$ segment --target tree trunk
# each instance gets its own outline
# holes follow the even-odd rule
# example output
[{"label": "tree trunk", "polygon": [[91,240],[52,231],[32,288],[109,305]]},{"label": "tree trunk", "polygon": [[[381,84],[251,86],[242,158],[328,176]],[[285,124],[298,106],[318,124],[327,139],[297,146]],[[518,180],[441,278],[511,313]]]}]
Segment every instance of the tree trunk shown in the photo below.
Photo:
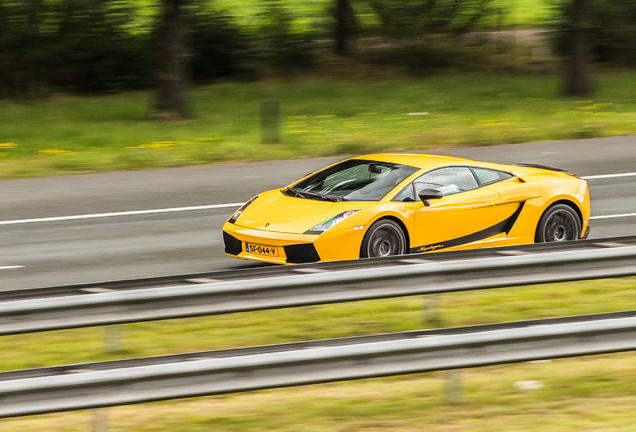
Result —
[{"label": "tree trunk", "polygon": [[157,98],[154,114],[160,117],[175,118],[187,118],[189,113],[186,104],[186,83],[185,62],[187,55],[184,40],[183,24],[181,14],[181,5],[184,0],[163,0],[163,17],[159,32],[158,48],[159,62],[158,67]]},{"label": "tree trunk", "polygon": [[592,93],[592,89],[590,75],[590,60],[588,36],[588,0],[573,0],[572,9],[572,22],[570,48],[568,67],[568,81],[566,91],[568,95],[577,96],[587,96]]},{"label": "tree trunk", "polygon": [[335,8],[335,28],[336,54],[341,55],[347,55],[347,18],[348,0],[335,0],[336,3]]}]

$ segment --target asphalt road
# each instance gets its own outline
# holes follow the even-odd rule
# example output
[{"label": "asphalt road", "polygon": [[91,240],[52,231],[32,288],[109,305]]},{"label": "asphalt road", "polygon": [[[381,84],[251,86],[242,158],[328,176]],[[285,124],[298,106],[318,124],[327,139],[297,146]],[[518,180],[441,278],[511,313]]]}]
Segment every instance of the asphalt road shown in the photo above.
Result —
[{"label": "asphalt road", "polygon": [[[264,190],[283,186],[310,172],[343,158],[326,158],[239,164],[1,181],[0,198],[2,212],[0,219],[0,290],[9,290],[213,271],[248,267],[255,264],[226,257],[223,252],[221,226],[236,207],[227,204],[243,202]],[[429,152],[504,163],[538,163],[560,167],[582,176],[591,176],[636,172],[636,136],[611,138],[448,149]],[[588,179],[591,192],[593,217],[636,213],[636,176]],[[592,220],[592,238],[636,235],[636,216]],[[155,213],[128,213],[117,216],[68,219],[62,217],[162,209],[188,208],[194,206],[209,206],[202,209]]]}]

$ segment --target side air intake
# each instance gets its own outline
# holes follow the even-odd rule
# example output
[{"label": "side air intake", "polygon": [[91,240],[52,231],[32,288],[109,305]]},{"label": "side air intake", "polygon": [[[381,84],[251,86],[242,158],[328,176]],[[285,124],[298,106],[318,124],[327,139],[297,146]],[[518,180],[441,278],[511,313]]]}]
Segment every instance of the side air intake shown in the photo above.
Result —
[{"label": "side air intake", "polygon": [[317,262],[321,260],[313,244],[308,243],[306,244],[301,244],[286,246],[284,246],[285,253],[287,258],[286,262],[295,264]]},{"label": "side air intake", "polygon": [[223,236],[225,247],[225,253],[232,255],[238,255],[242,250],[242,246],[241,241],[232,236],[224,231],[223,232]]}]

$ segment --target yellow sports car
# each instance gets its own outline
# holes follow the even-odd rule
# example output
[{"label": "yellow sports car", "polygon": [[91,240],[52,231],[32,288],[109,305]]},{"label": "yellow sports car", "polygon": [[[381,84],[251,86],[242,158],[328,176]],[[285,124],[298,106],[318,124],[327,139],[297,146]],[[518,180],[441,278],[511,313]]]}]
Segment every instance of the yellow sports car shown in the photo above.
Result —
[{"label": "yellow sports car", "polygon": [[266,191],[251,199],[233,214],[223,227],[225,251],[229,256],[266,262],[289,264],[386,256],[413,253],[573,240],[587,237],[590,205],[587,183],[583,179],[556,168],[534,165],[507,165],[480,162],[454,157],[418,154],[374,154],[347,159],[309,175],[284,188]]}]

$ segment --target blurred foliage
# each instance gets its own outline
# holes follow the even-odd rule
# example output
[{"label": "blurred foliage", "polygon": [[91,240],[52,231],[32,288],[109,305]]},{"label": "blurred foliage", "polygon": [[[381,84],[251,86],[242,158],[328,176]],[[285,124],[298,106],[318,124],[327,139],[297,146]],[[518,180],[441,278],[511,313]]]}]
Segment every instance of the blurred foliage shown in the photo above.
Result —
[{"label": "blurred foliage", "polygon": [[215,78],[241,75],[249,72],[250,62],[254,58],[254,54],[250,47],[250,37],[248,33],[239,27],[232,16],[227,11],[214,9],[199,3],[194,3],[187,8],[187,31],[192,75],[195,81],[204,81]]},{"label": "blurred foliage", "polygon": [[[161,0],[0,0],[0,98],[27,98],[58,90],[87,94],[104,93],[149,88],[155,81],[157,54],[156,40],[160,16]],[[568,43],[571,0],[558,0],[549,15],[546,0],[515,0],[514,4],[501,0],[349,0],[346,16],[348,37],[357,39],[365,54],[373,43],[372,60],[392,68],[420,71],[424,69],[453,67],[470,68],[470,64],[489,64],[488,52],[474,34],[459,45],[454,35],[478,30],[507,28],[518,19],[516,9],[529,10],[540,9],[540,16],[555,20],[555,43],[564,53]],[[308,3],[294,0],[246,0],[245,6],[235,6],[227,0],[186,1],[185,17],[190,77],[198,84],[222,77],[244,77],[272,67],[281,70],[318,67],[316,73],[321,74],[318,56],[331,48],[333,36],[335,0],[313,0]],[[591,0],[591,11],[588,25],[596,61],[636,64],[636,0]]]},{"label": "blurred foliage", "polygon": [[401,1],[381,0],[367,0],[370,5],[379,18],[382,25],[382,30],[393,36],[438,32],[444,33],[451,32],[465,32],[469,30],[482,18],[489,13],[493,0],[405,0]]},{"label": "blurred foliage", "polygon": [[127,27],[134,26],[135,16],[134,9],[126,2],[110,0],[95,0],[88,2],[81,0],[25,0],[18,2],[3,2],[0,7],[0,94],[7,96],[17,96],[35,93],[46,87],[62,88],[79,92],[95,92],[144,86],[148,83],[151,68],[150,55],[151,44],[148,35],[131,33]]},{"label": "blurred foliage", "polygon": [[[629,65],[636,64],[636,20],[636,0],[589,0],[589,6],[588,21],[585,25],[588,30],[593,60],[597,62],[614,63]],[[562,1],[557,4],[557,20],[554,27],[554,36],[555,44],[560,53],[566,53],[569,45],[569,40],[572,24],[572,1]]]},{"label": "blurred foliage", "polygon": [[[157,55],[155,45],[159,9],[157,3],[141,5],[132,1],[111,0],[24,0],[19,2],[3,1],[0,5],[0,96],[13,98],[38,95],[47,90],[56,89],[80,93],[98,93],[146,88],[152,85]],[[245,69],[244,63],[249,58],[247,34],[235,24],[230,14],[194,2],[187,9],[189,56],[193,78],[201,80],[238,74]]]},{"label": "blurred foliage", "polygon": [[311,43],[312,35],[309,31],[301,32],[295,30],[292,24],[294,18],[288,9],[284,7],[280,0],[265,0],[265,8],[259,16],[259,20],[256,41],[260,46],[260,58],[273,65],[286,67],[291,65],[305,67],[312,65],[315,54]]}]

